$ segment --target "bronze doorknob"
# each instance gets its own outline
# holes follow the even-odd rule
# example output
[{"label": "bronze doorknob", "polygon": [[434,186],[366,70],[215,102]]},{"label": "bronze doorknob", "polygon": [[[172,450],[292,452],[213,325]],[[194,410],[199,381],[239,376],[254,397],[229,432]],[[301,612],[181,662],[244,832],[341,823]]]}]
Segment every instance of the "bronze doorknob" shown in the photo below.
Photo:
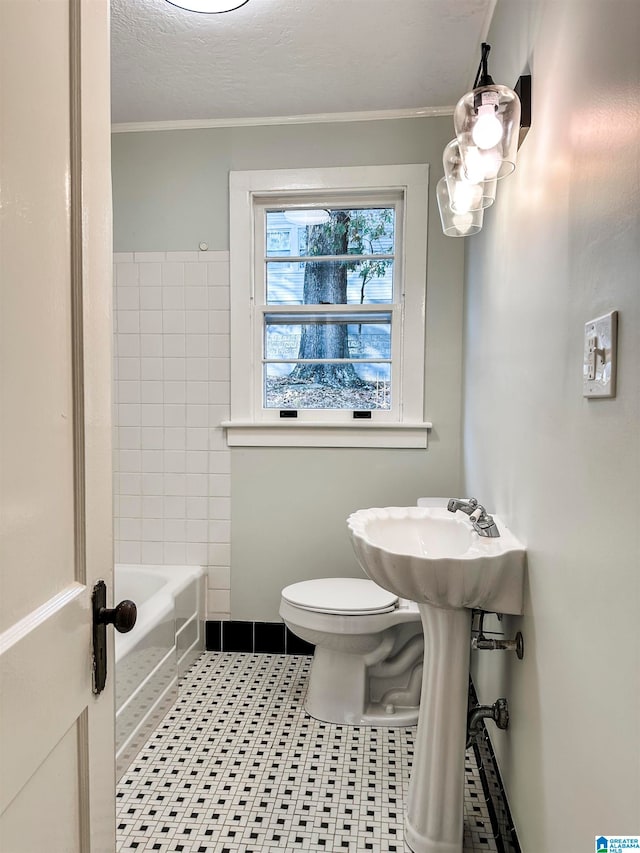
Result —
[{"label": "bronze doorknob", "polygon": [[99,609],[97,616],[97,620],[99,624],[113,624],[116,630],[121,633],[127,633],[134,627],[137,617],[137,608],[135,603],[130,600],[123,600],[113,608],[109,608],[103,607]]}]

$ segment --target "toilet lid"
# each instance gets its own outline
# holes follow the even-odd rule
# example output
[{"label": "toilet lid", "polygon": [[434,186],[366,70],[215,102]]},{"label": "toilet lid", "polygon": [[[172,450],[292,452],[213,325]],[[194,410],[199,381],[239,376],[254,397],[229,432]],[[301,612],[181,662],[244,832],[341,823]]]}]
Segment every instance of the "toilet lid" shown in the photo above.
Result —
[{"label": "toilet lid", "polygon": [[388,612],[395,609],[398,599],[396,595],[383,589],[369,579],[337,578],[324,578],[295,583],[282,590],[282,598],[294,606],[313,611],[334,614],[372,614]]}]

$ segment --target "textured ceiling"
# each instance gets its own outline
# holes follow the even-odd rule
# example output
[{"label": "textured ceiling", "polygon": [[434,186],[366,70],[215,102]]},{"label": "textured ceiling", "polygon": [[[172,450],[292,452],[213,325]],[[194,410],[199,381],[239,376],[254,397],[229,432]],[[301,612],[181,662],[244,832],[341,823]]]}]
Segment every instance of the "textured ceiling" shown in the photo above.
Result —
[{"label": "textured ceiling", "polygon": [[455,103],[472,84],[479,59],[480,43],[487,30],[495,0],[252,0],[236,11],[217,15],[192,14],[161,0],[112,0],[112,115],[114,123],[226,119],[444,107]]}]

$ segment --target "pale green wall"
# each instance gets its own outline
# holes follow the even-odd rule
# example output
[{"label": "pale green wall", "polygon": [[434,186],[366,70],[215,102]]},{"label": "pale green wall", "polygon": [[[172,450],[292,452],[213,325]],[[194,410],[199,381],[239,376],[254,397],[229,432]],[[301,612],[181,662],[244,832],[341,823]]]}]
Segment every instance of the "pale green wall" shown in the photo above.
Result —
[{"label": "pale green wall", "polygon": [[245,449],[232,450],[232,608],[234,618],[276,618],[281,586],[308,578],[343,576],[365,577],[354,556],[344,521],[351,512],[365,506],[415,504],[416,498],[425,493],[449,494],[454,486],[454,475],[430,459],[439,451],[384,450],[372,449]]},{"label": "pale green wall", "polygon": [[200,241],[208,242],[210,249],[227,250],[229,246],[228,211],[228,174],[230,170],[300,168],[318,166],[338,166],[417,163],[432,162],[436,179],[442,175],[442,150],[453,134],[452,118],[444,117],[386,121],[212,129],[113,134],[114,252],[197,250]]},{"label": "pale green wall", "polygon": [[[528,576],[524,617],[506,622],[506,633],[523,630],[525,660],[504,653],[475,652],[474,669],[481,702],[507,696],[512,720],[508,732],[491,731],[522,848],[527,853],[579,853],[593,849],[595,835],[638,833],[640,812],[640,560],[638,509],[640,474],[640,219],[639,215],[640,3],[546,0],[516,3],[499,0],[490,35],[493,79],[510,83],[530,61],[533,86],[533,126],[521,149],[517,171],[500,185],[496,205],[486,213],[484,231],[468,245],[467,268],[464,448],[467,490],[506,518],[528,547]],[[620,311],[618,396],[610,401],[582,398],[583,323],[613,309]]]},{"label": "pale green wall", "polygon": [[[239,619],[276,620],[281,586],[310,577],[359,574],[343,522],[350,510],[371,504],[412,503],[421,495],[458,494],[461,477],[460,431],[463,241],[443,238],[432,190],[429,228],[425,416],[434,423],[428,450],[262,449],[232,450],[232,511],[231,583],[232,617]],[[113,136],[114,227],[115,252],[196,250],[202,240],[212,249],[228,249],[228,170],[430,162],[432,189],[442,173],[441,153],[454,132],[451,117],[407,120],[121,134]]]}]

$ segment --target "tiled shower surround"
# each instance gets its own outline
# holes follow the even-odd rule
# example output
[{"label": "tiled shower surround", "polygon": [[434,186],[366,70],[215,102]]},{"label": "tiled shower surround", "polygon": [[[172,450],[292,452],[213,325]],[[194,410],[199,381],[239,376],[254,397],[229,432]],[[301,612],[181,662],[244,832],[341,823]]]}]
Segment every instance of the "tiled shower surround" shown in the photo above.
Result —
[{"label": "tiled shower surround", "polygon": [[208,572],[208,618],[228,619],[230,607],[230,455],[220,423],[229,417],[230,392],[229,367],[229,252],[136,252],[114,254],[114,511],[116,563],[206,565]]}]

